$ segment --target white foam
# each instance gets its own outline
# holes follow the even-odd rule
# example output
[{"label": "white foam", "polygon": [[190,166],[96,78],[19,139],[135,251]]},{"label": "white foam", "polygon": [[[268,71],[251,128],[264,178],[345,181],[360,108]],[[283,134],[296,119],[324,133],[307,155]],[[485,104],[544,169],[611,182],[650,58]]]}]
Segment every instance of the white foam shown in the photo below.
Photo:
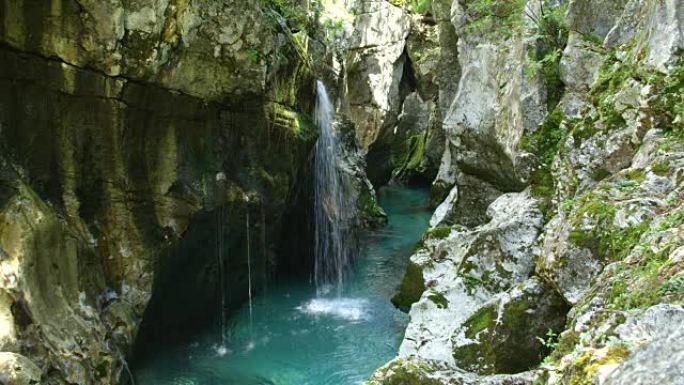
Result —
[{"label": "white foam", "polygon": [[319,298],[315,298],[300,306],[297,309],[304,313],[312,315],[321,315],[330,316],[346,320],[355,321],[368,318],[368,300],[364,299],[344,298],[327,299]]},{"label": "white foam", "polygon": [[226,346],[220,345],[216,345],[215,347],[214,345],[215,354],[216,352],[217,356],[222,357],[229,353],[230,353],[230,351]]}]

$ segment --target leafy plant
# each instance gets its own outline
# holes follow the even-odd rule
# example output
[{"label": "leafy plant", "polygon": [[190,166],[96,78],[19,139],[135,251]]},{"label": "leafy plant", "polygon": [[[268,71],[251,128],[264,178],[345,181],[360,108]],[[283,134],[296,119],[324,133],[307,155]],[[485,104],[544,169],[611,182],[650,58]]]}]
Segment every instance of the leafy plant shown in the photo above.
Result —
[{"label": "leafy plant", "polygon": [[559,345],[559,338],[558,334],[553,331],[552,329],[548,329],[547,333],[546,334],[546,339],[542,338],[538,336],[536,338],[543,346],[551,350],[555,350]]},{"label": "leafy plant", "polygon": [[521,29],[524,25],[524,11],[527,0],[473,0],[466,3],[469,19],[469,23],[465,28],[466,32],[477,33],[481,34],[487,39],[494,39],[498,37],[508,38]]},{"label": "leafy plant", "polygon": [[535,37],[538,42],[538,48],[534,53],[525,69],[525,74],[528,78],[532,78],[540,74],[547,88],[547,108],[551,110],[556,107],[562,96],[564,91],[564,85],[560,77],[560,60],[568,39],[568,30],[564,23],[564,16],[567,9],[567,4],[549,8],[545,6],[545,2],[541,2],[540,7],[539,15],[533,14],[526,10],[526,15],[536,26],[536,33]]},{"label": "leafy plant", "polygon": [[287,24],[288,27],[295,32],[303,29],[306,30],[313,30],[315,27],[315,21],[320,11],[321,6],[319,2],[314,0],[307,6],[302,5],[296,0],[260,0],[265,7],[271,9],[282,16]]},{"label": "leafy plant", "polygon": [[422,14],[427,13],[430,9],[432,4],[432,0],[389,0],[394,5],[406,8],[412,12]]},{"label": "leafy plant", "polygon": [[255,64],[259,62],[260,54],[260,53],[257,49],[253,48],[247,48],[246,51],[246,53],[251,62]]}]

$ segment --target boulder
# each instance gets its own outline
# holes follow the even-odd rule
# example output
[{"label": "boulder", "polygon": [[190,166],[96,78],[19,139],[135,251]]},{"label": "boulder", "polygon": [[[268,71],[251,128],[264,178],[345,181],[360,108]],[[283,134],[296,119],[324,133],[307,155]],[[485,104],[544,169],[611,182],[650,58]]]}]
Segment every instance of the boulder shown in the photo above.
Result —
[{"label": "boulder", "polygon": [[397,298],[401,298],[405,307],[418,298],[411,308],[409,314],[411,318],[399,351],[399,357],[417,357],[421,359],[434,360],[450,365],[454,364],[451,336],[454,330],[493,295],[507,290],[527,279],[533,268],[532,251],[542,225],[542,215],[528,192],[504,194],[492,204],[488,211],[490,222],[474,229],[468,229],[461,226],[440,226],[431,228],[422,240],[423,244],[411,258],[411,263]]},{"label": "boulder", "polygon": [[457,366],[466,370],[482,374],[513,373],[523,372],[534,367],[550,350],[545,341],[548,335],[555,335],[561,331],[565,323],[565,318],[568,308],[563,299],[553,290],[547,287],[538,278],[531,278],[507,292],[496,296],[467,319],[454,333],[452,338],[454,359]]},{"label": "boulder", "polygon": [[41,384],[41,370],[29,359],[19,354],[6,352],[0,352],[0,383],[7,385],[37,385]]}]

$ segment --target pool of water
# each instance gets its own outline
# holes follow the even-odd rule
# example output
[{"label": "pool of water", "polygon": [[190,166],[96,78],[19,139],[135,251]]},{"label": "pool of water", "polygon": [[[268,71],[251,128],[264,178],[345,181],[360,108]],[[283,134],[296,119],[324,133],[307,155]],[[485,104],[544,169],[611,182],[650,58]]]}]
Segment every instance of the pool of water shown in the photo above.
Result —
[{"label": "pool of water", "polygon": [[165,348],[137,365],[135,375],[137,385],[353,385],[361,383],[377,368],[395,356],[408,319],[407,315],[395,309],[389,300],[400,281],[413,247],[427,227],[431,213],[427,208],[428,192],[423,189],[403,187],[387,187],[380,191],[380,203],[389,215],[389,223],[385,228],[367,232],[361,236],[361,250],[351,274],[340,294],[336,289],[326,294],[318,294],[309,282],[293,281],[276,283],[255,298],[251,315],[247,304],[231,317],[226,327],[227,343],[222,347],[216,331],[198,336],[195,342],[171,348]]}]

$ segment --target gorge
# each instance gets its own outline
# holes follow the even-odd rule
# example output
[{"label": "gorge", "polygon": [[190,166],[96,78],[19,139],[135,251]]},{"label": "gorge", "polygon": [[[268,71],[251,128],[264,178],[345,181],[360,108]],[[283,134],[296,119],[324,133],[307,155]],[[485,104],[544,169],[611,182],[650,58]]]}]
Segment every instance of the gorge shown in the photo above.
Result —
[{"label": "gorge", "polygon": [[684,68],[684,1],[673,0],[0,0],[0,383],[10,385],[226,384],[321,385],[684,385]]}]

